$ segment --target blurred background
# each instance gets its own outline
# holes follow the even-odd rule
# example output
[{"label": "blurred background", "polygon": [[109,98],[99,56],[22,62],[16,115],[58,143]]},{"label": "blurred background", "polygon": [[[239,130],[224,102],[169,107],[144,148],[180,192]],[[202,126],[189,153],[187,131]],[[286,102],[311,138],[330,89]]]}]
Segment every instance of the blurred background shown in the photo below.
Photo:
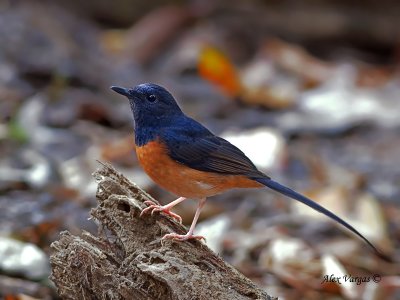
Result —
[{"label": "blurred background", "polygon": [[[110,85],[131,86],[145,82],[153,82],[165,86],[178,100],[184,111],[239,147],[266,173],[277,180],[311,197],[349,222],[383,251],[400,261],[400,72],[400,4],[393,0],[374,1],[288,0],[251,1],[239,0],[228,1],[118,0],[24,1],[0,0],[0,297],[7,299],[57,299],[55,288],[48,279],[50,246],[63,229],[79,235],[83,229],[95,233],[97,229],[93,221],[88,220],[90,208],[96,205],[96,185],[91,175],[100,166],[96,160],[107,161],[163,204],[175,198],[158,187],[140,170],[134,152],[133,123],[127,100],[109,90]],[[366,244],[346,230],[305,206],[266,190],[238,190],[214,197],[207,202],[197,233],[206,235],[208,245],[271,295],[284,299],[400,299],[400,264],[381,261]],[[195,201],[188,201],[175,208],[186,224],[190,224],[196,207]],[[342,284],[324,282],[324,275],[350,276],[354,279]]]}]

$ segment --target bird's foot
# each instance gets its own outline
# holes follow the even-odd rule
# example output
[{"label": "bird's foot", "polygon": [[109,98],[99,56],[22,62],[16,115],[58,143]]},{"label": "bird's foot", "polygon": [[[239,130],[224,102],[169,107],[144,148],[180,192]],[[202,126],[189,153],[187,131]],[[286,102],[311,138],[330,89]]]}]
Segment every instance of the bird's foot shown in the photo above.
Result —
[{"label": "bird's foot", "polygon": [[141,218],[144,214],[146,214],[150,212],[152,216],[154,212],[162,212],[170,216],[175,219],[180,223],[182,223],[182,219],[179,215],[172,212],[168,206],[169,205],[162,206],[157,204],[152,201],[148,200],[143,203],[150,206],[144,209],[143,209],[140,215]]},{"label": "bird's foot", "polygon": [[185,241],[191,239],[198,240],[202,240],[203,238],[204,242],[206,240],[204,236],[199,235],[195,235],[191,234],[188,233],[184,235],[180,235],[176,233],[170,233],[163,236],[162,240],[172,239],[170,240]]}]

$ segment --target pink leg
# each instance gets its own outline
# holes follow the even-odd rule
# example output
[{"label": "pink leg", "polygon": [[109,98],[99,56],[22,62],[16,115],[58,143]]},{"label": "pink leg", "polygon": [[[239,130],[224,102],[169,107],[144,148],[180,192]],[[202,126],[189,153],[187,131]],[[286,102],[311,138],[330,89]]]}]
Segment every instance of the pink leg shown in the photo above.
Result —
[{"label": "pink leg", "polygon": [[171,239],[175,240],[184,241],[190,239],[198,239],[196,240],[206,239],[202,236],[199,236],[193,235],[194,230],[202,209],[206,201],[206,198],[202,198],[204,199],[200,199],[199,204],[195,213],[195,215],[189,230],[186,235],[180,235],[176,233],[173,233],[167,234],[161,239]]},{"label": "pink leg", "polygon": [[181,197],[177,199],[164,206],[158,205],[152,201],[145,201],[144,204],[149,205],[151,205],[150,206],[142,210],[141,214],[139,215],[141,216],[149,212],[151,212],[151,216],[155,212],[163,212],[168,215],[169,215],[181,223],[182,223],[182,218],[178,215],[170,211],[171,208],[178,204],[186,199],[185,197]]}]

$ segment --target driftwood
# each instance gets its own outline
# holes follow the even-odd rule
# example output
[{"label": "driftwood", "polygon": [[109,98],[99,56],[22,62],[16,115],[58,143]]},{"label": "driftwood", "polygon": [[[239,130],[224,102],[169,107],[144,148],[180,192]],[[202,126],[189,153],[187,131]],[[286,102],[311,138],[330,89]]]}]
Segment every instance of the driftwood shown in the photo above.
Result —
[{"label": "driftwood", "polygon": [[146,205],[142,203],[147,200],[155,201],[146,193],[107,164],[101,169],[95,172],[94,176],[98,183],[97,197],[99,206],[91,210],[91,215],[99,225],[99,237],[84,231],[81,236],[74,236],[67,232],[62,232],[60,239],[52,244],[53,253],[50,259],[52,267],[51,278],[57,287],[59,295],[64,299],[215,299],[274,299],[224,261],[200,241],[181,242],[165,241],[161,242],[161,238],[164,234],[172,232],[185,233],[186,229],[170,217],[157,213],[152,216],[140,217],[140,213]]}]

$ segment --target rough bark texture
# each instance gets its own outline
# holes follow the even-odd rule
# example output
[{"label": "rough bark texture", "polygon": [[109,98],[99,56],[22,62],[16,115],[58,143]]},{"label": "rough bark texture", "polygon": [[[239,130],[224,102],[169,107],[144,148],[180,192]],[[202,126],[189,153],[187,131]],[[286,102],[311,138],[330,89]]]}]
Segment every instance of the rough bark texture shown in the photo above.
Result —
[{"label": "rough bark texture", "polygon": [[99,237],[94,236],[84,231],[81,236],[74,236],[67,232],[62,232],[60,239],[52,244],[54,252],[51,257],[52,273],[51,278],[57,286],[59,295],[65,299],[225,299],[274,299],[224,261],[200,241],[181,242],[165,241],[161,242],[161,238],[164,234],[172,232],[184,233],[187,229],[166,215],[156,213],[152,216],[138,217],[145,206],[142,202],[154,199],[107,164],[93,174],[98,183],[97,197],[99,205],[90,212],[92,216],[99,224]]}]

